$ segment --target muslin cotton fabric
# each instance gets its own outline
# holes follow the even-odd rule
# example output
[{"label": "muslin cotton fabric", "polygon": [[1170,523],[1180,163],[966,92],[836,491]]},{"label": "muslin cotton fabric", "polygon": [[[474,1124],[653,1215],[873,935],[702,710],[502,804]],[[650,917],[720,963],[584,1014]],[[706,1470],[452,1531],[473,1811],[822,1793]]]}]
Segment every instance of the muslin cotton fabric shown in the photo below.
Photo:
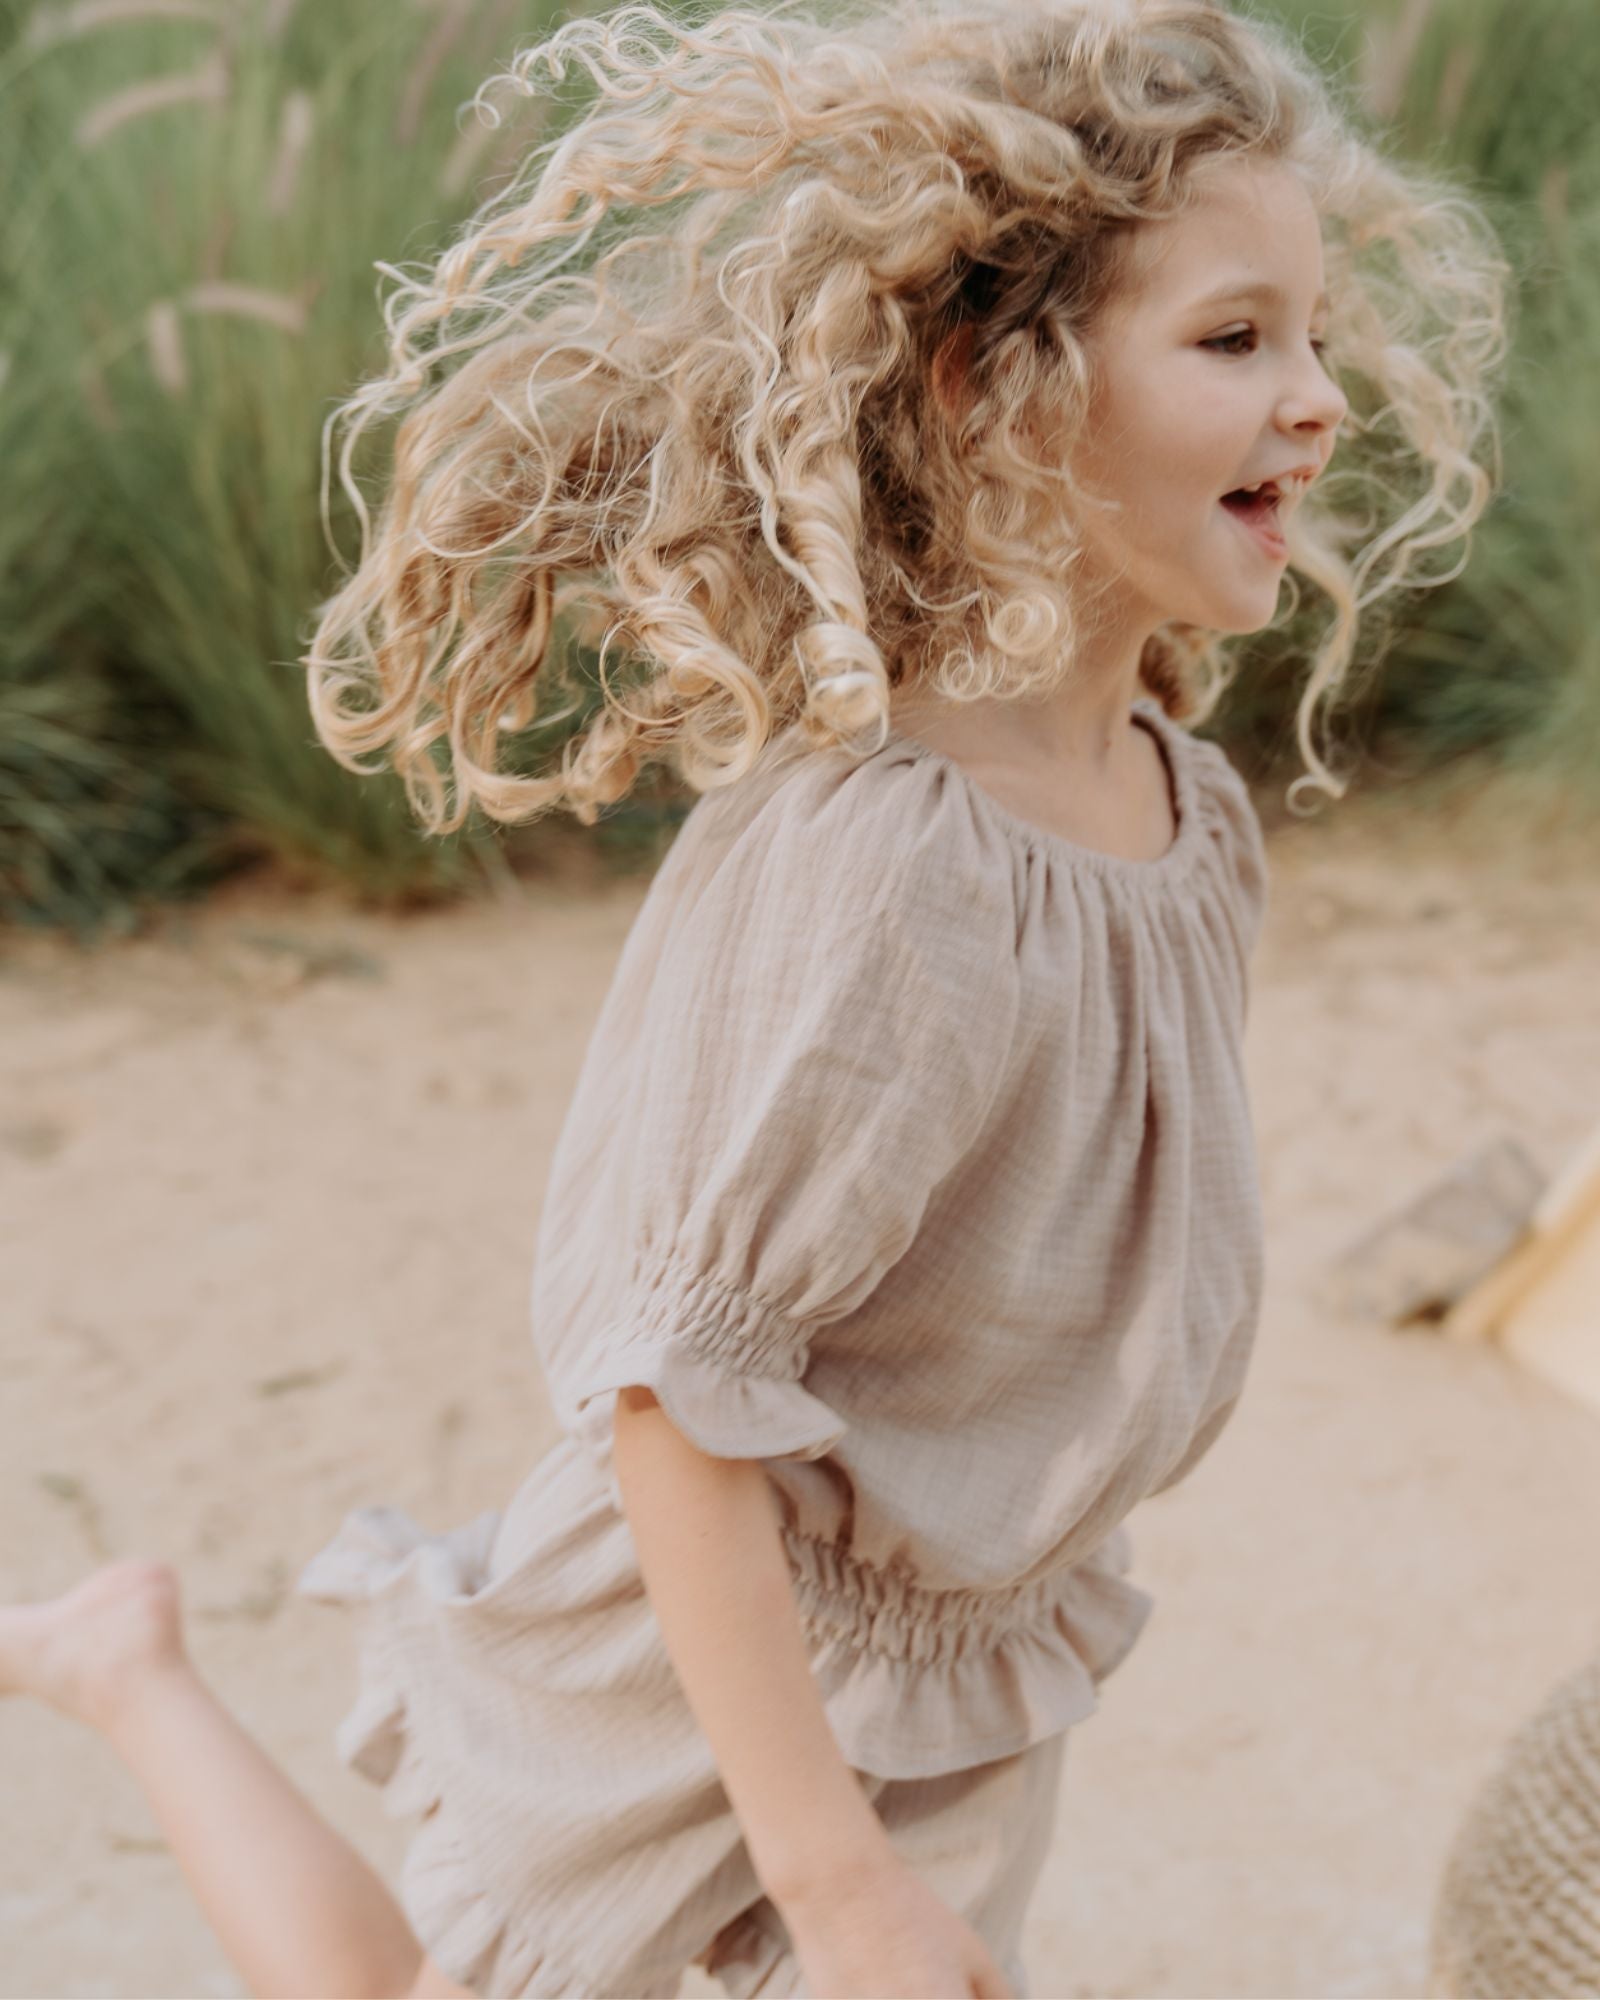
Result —
[{"label": "muslin cotton fabric", "polygon": [[1164,753],[1178,829],[1166,854],[1144,862],[1091,850],[1014,815],[951,759],[898,731],[871,757],[811,748],[791,726],[743,780],[697,800],[640,906],[594,1029],[553,1157],[534,1257],[533,1336],[564,1436],[501,1513],[434,1537],[393,1507],[360,1510],[305,1574],[302,1590],[367,1609],[363,1695],[340,1733],[343,1754],[388,1787],[392,1809],[426,1811],[407,1907],[438,1962],[480,1991],[604,1994],[622,1962],[580,1914],[602,1874],[623,1929],[700,1911],[711,1936],[743,1859],[725,1811],[683,1809],[720,1791],[643,1592],[609,1452],[616,1391],[646,1383],[684,1434],[709,1453],[765,1460],[818,1686],[842,1752],[864,1778],[924,1781],[1017,1755],[1080,1722],[1146,1622],[1153,1600],[1130,1581],[1126,1514],[1192,1469],[1239,1400],[1261,1300],[1261,1212],[1242,1054],[1248,970],[1269,887],[1262,835],[1246,789],[1224,755],[1141,698],[1132,711]]},{"label": "muslin cotton fabric", "polygon": [[[903,1780],[863,1777],[862,1784],[899,1855],[950,1910],[961,1916],[984,1942],[1018,2000],[1029,2000],[1029,1975],[1021,1954],[1022,1929],[1057,1826],[1068,1732],[1060,1732],[1008,1757],[928,1779]],[[739,1914],[698,1961],[735,2000],[814,2000],[781,1911],[764,1895]]]}]

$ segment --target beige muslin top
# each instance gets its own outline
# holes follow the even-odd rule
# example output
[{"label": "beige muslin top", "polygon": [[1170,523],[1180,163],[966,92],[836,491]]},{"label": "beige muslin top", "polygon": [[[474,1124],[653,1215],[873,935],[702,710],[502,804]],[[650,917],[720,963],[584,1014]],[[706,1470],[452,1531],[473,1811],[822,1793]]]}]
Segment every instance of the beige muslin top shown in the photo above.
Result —
[{"label": "beige muslin top", "polygon": [[1092,1712],[1098,1683],[1134,1644],[1153,1600],[1129,1581],[1128,1510],[1181,1478],[1215,1440],[1238,1400],[1258,1317],[1263,1265],[1255,1150],[1241,1052],[1249,963],[1268,891],[1262,835],[1246,789],[1224,754],[1140,698],[1133,711],[1164,751],[1177,819],[1176,841],[1153,862],[1102,854],[1018,818],[946,756],[899,732],[864,761],[782,731],[747,778],[697,799],[642,902],[602,1007],[552,1160],[536,1251],[532,1330],[559,1419],[619,1496],[608,1460],[616,1390],[646,1383],[682,1432],[708,1453],[767,1462],[816,1677],[838,1740],[857,1767],[918,1777],[1007,1754]]}]

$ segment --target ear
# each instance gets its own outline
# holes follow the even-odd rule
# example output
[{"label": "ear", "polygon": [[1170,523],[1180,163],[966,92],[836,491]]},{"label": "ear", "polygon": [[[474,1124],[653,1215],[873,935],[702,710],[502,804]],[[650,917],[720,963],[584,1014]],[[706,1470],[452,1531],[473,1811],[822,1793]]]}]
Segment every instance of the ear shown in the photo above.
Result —
[{"label": "ear", "polygon": [[969,320],[961,322],[941,343],[933,357],[931,375],[934,392],[947,416],[957,417],[964,411],[968,398],[969,376],[975,329],[973,323]]}]

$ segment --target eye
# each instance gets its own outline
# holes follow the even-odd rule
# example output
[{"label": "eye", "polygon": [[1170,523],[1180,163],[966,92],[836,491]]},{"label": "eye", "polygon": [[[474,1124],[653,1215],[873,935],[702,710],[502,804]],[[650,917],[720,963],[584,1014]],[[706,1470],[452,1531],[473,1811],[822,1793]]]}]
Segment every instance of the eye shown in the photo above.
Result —
[{"label": "eye", "polygon": [[[1214,351],[1237,356],[1253,351],[1253,348],[1242,349],[1234,344],[1241,341],[1255,341],[1255,328],[1247,326],[1226,334],[1202,341],[1200,346]],[[1319,359],[1325,355],[1327,342],[1313,338],[1309,343]]]},{"label": "eye", "polygon": [[1202,347],[1227,354],[1238,354],[1249,351],[1237,348],[1232,343],[1248,339],[1253,341],[1255,337],[1255,329],[1248,326],[1223,335],[1215,337],[1201,342]]}]

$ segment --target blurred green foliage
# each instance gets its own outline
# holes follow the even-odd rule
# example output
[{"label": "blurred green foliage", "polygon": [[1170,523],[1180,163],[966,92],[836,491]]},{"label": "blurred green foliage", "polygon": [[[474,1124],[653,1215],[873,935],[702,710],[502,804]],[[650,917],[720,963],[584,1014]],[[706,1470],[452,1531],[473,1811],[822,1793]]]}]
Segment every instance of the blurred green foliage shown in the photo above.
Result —
[{"label": "blurred green foliage", "polygon": [[[505,97],[499,132],[461,112],[476,87],[558,17],[550,0],[471,0],[451,8],[390,0],[201,0],[160,8],[0,0],[0,161],[11,198],[0,210],[0,444],[11,488],[0,531],[0,919],[95,928],[132,923],[145,899],[191,893],[255,856],[386,903],[444,895],[506,864],[507,833],[475,819],[452,840],[423,838],[395,781],[346,774],[315,741],[299,666],[310,608],[333,584],[318,501],[320,428],[330,406],[379,360],[377,261],[426,260],[527,151],[541,107]],[[1600,733],[1600,646],[1595,580],[1600,488],[1600,15],[1569,0],[1252,0],[1295,29],[1385,145],[1448,169],[1487,206],[1519,271],[1514,353],[1504,408],[1505,480],[1460,579],[1395,608],[1395,645],[1368,693],[1365,728],[1401,734],[1427,762],[1486,747],[1586,785]],[[1291,764],[1297,630],[1264,637],[1218,723]],[[594,830],[620,862],[656,856],[683,804],[648,788]],[[347,555],[358,539],[335,481],[332,528]],[[544,756],[587,720],[593,703],[540,745]]]},{"label": "blurred green foliage", "polygon": [[[1251,10],[1288,24],[1339,87],[1346,104],[1384,151],[1444,172],[1486,211],[1514,269],[1510,360],[1498,404],[1502,442],[1501,487],[1474,532],[1462,575],[1435,590],[1401,593],[1380,608],[1385,647],[1379,675],[1359,687],[1339,740],[1364,739],[1378,766],[1437,772],[1461,760],[1533,770],[1582,813],[1600,809],[1596,752],[1600,742],[1600,374],[1600,120],[1600,10],[1557,0],[1375,0],[1331,10],[1324,0],[1246,0]],[[1256,644],[1217,719],[1217,733],[1249,740],[1251,770],[1283,780],[1300,767],[1291,727],[1305,637],[1318,612],[1314,597],[1297,620]]]},{"label": "blurred green foliage", "polygon": [[[314,605],[337,576],[319,515],[320,430],[328,410],[381,356],[376,260],[425,259],[522,158],[532,138],[527,100],[503,100],[500,130],[460,111],[478,85],[549,21],[545,0],[484,0],[464,8],[229,0],[147,10],[0,0],[0,152],[15,199],[0,211],[0,442],[13,489],[0,529],[0,918],[68,924],[81,931],[131,923],[144,897],[195,889],[242,860],[268,856],[299,878],[336,880],[367,901],[398,902],[448,894],[473,874],[503,868],[503,831],[476,819],[450,840],[422,839],[396,780],[349,775],[316,742],[298,661]],[[348,559],[359,531],[335,483],[330,526]]]}]

